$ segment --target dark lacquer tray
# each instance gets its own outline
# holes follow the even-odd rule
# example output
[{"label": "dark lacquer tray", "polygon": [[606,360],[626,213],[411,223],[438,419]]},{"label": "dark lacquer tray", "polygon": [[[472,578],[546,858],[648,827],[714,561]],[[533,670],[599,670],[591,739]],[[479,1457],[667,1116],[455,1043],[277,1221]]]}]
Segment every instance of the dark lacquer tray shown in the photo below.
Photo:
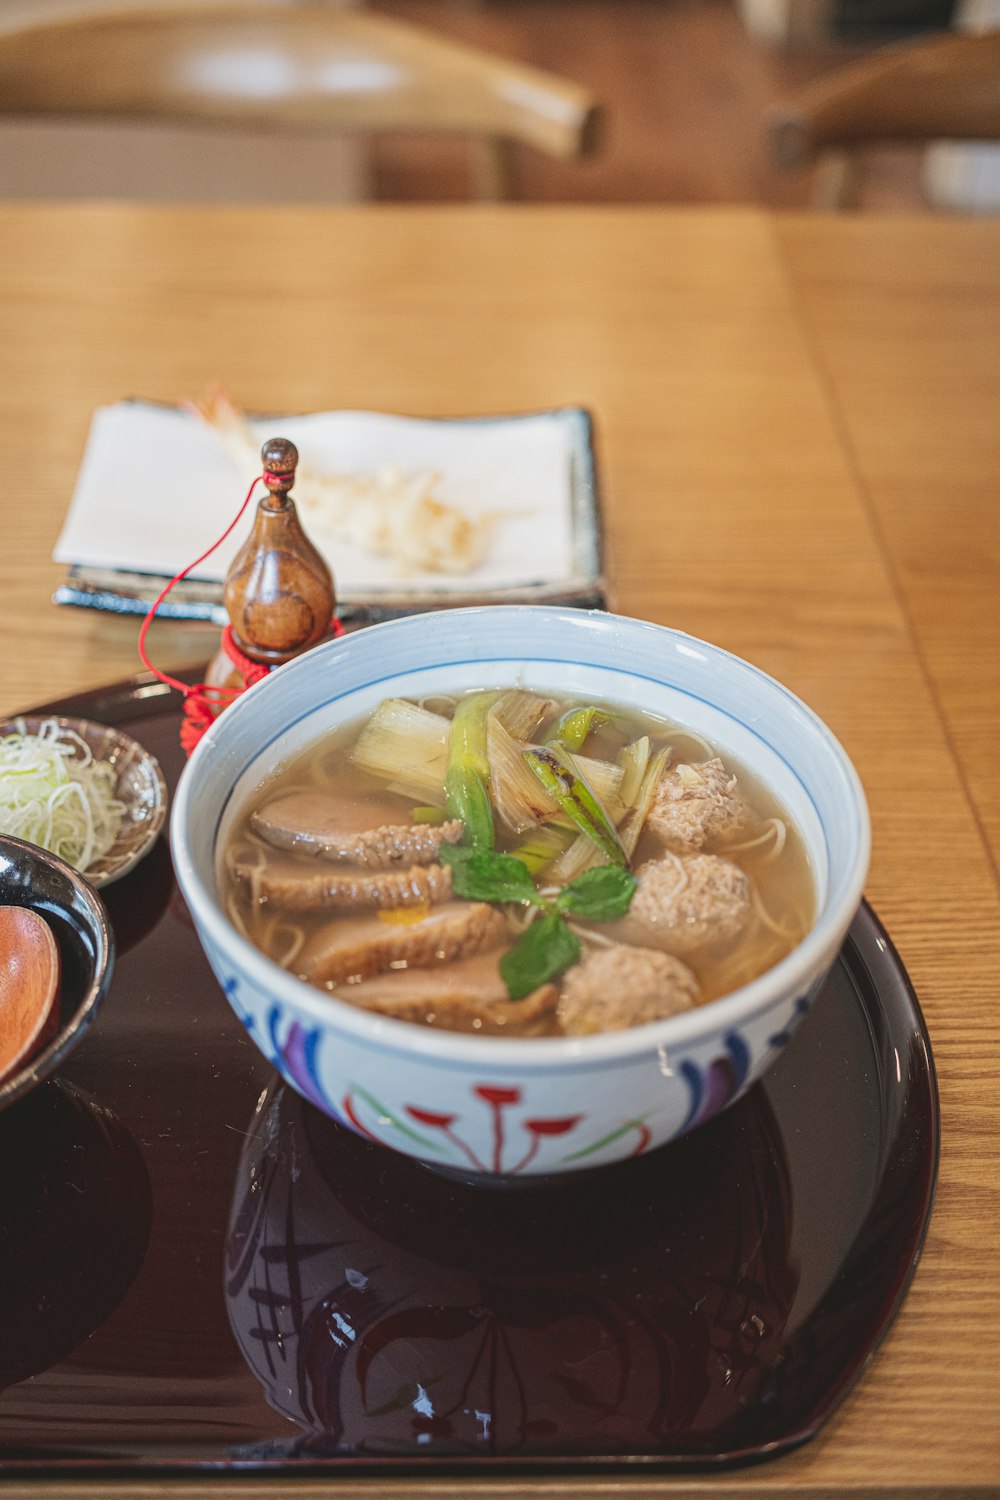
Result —
[{"label": "dark lacquer tray", "polygon": [[[926,1230],[938,1162],[938,1110],[931,1052],[920,1011],[897,955],[870,908],[861,909],[825,990],[779,1061],[737,1106],[683,1140],[643,1158],[538,1190],[460,1186],[340,1129],[282,1085],[243,1033],[203,959],[161,841],[141,866],[105,892],[121,955],[109,998],[66,1070],[0,1119],[0,1473],[115,1475],[235,1469],[250,1473],[377,1472],[703,1468],[779,1454],[812,1436],[865,1368],[903,1299]],[[181,768],[178,698],[147,679],[66,701],[62,711],[125,727],[159,758],[171,788]]]}]

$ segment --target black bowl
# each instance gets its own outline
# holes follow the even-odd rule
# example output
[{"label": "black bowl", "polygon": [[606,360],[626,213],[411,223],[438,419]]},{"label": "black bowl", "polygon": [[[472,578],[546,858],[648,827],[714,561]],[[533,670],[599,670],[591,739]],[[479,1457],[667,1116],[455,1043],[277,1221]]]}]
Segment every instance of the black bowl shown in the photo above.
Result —
[{"label": "black bowl", "polygon": [[63,860],[36,846],[12,837],[0,835],[0,905],[28,907],[36,911],[49,923],[59,947],[62,977],[57,1028],[49,1043],[17,1071],[0,1082],[0,1111],[21,1098],[62,1064],[91,1023],[109,987],[114,967],[114,941],[104,904],[92,886]]}]

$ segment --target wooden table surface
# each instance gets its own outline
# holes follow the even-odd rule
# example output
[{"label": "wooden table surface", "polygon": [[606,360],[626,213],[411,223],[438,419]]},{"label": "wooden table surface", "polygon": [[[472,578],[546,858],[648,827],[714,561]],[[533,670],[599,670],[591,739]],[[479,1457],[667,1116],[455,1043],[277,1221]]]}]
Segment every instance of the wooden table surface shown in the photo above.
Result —
[{"label": "wooden table surface", "polygon": [[[176,402],[221,376],[248,408],[300,411],[351,406],[430,415],[494,413],[582,403],[595,414],[614,606],[716,641],[784,680],[827,720],[855,760],[871,801],[875,849],[867,894],[894,937],[926,1014],[939,1071],[944,1143],[937,1202],[925,1250],[902,1313],[864,1377],[819,1435],[801,1451],[759,1467],[717,1476],[345,1482],[250,1486],[256,1495],[571,1497],[805,1491],[949,1495],[1000,1490],[1000,1175],[996,1146],[1000,1099],[1000,796],[996,728],[1000,689],[1000,223],[771,217],[755,211],[588,208],[281,210],[0,208],[0,322],[6,359],[0,378],[7,526],[0,562],[0,711],[10,712],[136,670],[136,622],[50,604],[62,570],[50,561],[95,407],[134,394]],[[158,625],[152,639],[158,660],[174,668],[206,659],[215,637],[202,626]],[[121,1485],[130,1494],[238,1495],[245,1480]],[[33,1495],[113,1494],[116,1486],[50,1483],[24,1488]]]}]

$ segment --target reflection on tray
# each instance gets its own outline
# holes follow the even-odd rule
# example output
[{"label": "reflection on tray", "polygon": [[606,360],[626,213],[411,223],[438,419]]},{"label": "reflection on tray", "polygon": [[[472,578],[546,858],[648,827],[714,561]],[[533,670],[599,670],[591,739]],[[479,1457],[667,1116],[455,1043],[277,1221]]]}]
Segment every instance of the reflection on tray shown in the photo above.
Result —
[{"label": "reflection on tray", "polygon": [[297,1457],[344,1453],[450,1456],[636,1451],[725,1452],[747,1440],[778,1356],[798,1277],[789,1255],[789,1181],[779,1133],[761,1089],[684,1140],[641,1160],[537,1189],[491,1190],[456,1184],[341,1129],[279,1083],[262,1102],[241,1161],[227,1244],[227,1297],[233,1332],[270,1402],[303,1433],[285,1449]]},{"label": "reflection on tray", "polygon": [[150,1185],[140,1148],[114,1115],[65,1081],[48,1081],[4,1114],[0,1122],[0,1179],[4,1189],[0,1210],[0,1326],[0,1390],[48,1369],[80,1345],[116,1309],[139,1271],[148,1245],[152,1215]]}]

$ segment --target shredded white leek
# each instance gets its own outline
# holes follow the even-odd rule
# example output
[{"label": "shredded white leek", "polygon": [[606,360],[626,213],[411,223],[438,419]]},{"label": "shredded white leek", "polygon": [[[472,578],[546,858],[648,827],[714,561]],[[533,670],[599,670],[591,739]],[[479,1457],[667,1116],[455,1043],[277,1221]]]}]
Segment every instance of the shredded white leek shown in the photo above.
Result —
[{"label": "shredded white leek", "polygon": [[650,738],[644,735],[624,747],[619,753],[618,760],[623,769],[623,777],[620,789],[620,798],[627,808],[636,801],[649,760],[650,750]]},{"label": "shredded white leek", "polygon": [[622,766],[613,762],[595,759],[575,751],[570,759],[578,773],[585,781],[612,821],[617,823],[622,811],[620,793],[624,772]]},{"label": "shredded white leek", "polygon": [[494,707],[487,717],[487,755],[490,767],[490,789],[493,804],[500,818],[515,834],[525,833],[557,811],[556,804],[531,771],[523,756],[523,743],[506,730]]},{"label": "shredded white leek", "polygon": [[650,758],[644,768],[640,784],[635,794],[634,800],[619,824],[619,829],[627,856],[631,859],[652,806],[661,780],[669,762],[671,752],[669,747],[664,747]]},{"label": "shredded white leek", "polygon": [[512,689],[503,692],[494,705],[491,713],[515,740],[528,741],[546,714],[557,706],[554,701],[525,690]]},{"label": "shredded white leek", "polygon": [[0,739],[0,831],[49,850],[83,873],[112,848],[118,833],[126,807],[114,794],[118,777],[110,762],[95,760],[86,741],[54,719],[44,720],[36,734],[29,734],[24,726]]},{"label": "shredded white leek", "polygon": [[351,759],[354,764],[389,784],[388,789],[435,806],[444,804],[444,785],[451,725],[450,720],[402,699],[386,699],[374,710],[351,752]]},{"label": "shredded white leek", "polygon": [[560,887],[568,883],[587,870],[610,862],[608,857],[587,834],[580,833],[571,844],[554,862],[549,869],[550,878]]},{"label": "shredded white leek", "polygon": [[[617,825],[627,857],[631,859],[653,800],[658,782],[670,759],[670,747],[665,747],[650,758],[650,740],[645,736],[626,747],[619,755],[619,769],[623,774],[617,793],[609,808]],[[589,869],[609,861],[587,835],[581,834],[555,862],[550,869],[551,878],[562,885]]]}]

